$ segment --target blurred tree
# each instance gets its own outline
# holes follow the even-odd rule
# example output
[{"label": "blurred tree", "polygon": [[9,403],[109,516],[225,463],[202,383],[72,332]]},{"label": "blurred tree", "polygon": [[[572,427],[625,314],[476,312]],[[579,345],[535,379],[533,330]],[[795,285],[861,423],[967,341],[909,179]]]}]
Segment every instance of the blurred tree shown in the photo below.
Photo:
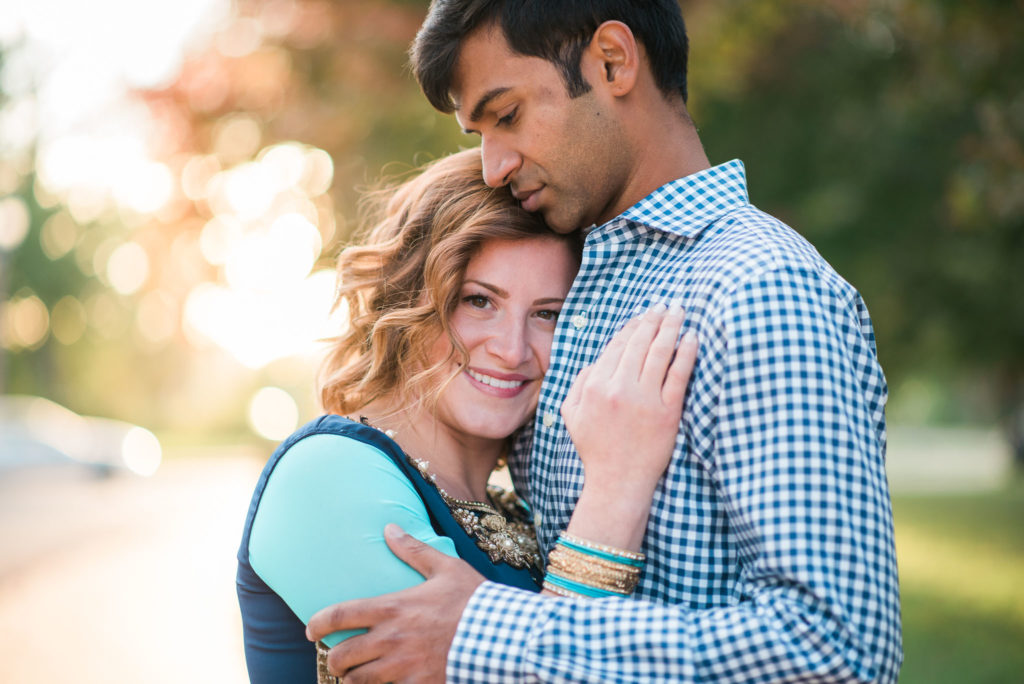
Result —
[{"label": "blurred tree", "polygon": [[[1018,454],[1024,456],[1024,190],[1024,95],[1018,83],[1024,64],[1023,2],[916,0],[691,0],[682,3],[692,38],[690,105],[712,161],[741,157],[748,165],[753,201],[803,232],[864,295],[873,314],[881,357],[896,399],[939,388],[912,419],[1006,420]],[[40,362],[72,396],[104,395],[113,411],[141,412],[140,396],[191,408],[204,397],[177,398],[188,375],[211,374],[199,351],[205,348],[189,325],[189,303],[235,277],[222,252],[249,234],[271,234],[281,216],[298,236],[313,225],[320,236],[315,259],[324,268],[353,229],[360,190],[379,176],[474,143],[450,118],[432,111],[407,70],[405,52],[426,10],[427,0],[238,0],[232,20],[189,56],[172,86],[139,94],[151,118],[149,147],[171,179],[168,198],[158,208],[76,212],[74,197],[51,198],[26,171],[18,192],[32,216],[31,234],[12,255],[11,282],[30,283],[52,316],[70,294],[88,314],[90,328],[78,341],[53,351],[53,334],[34,349],[17,349],[11,374],[22,388],[32,384]],[[110,259],[127,241],[135,245],[121,253],[149,259],[147,275],[138,289],[117,285]],[[74,250],[48,250],[73,218]],[[296,176],[283,186],[267,174]],[[110,386],[122,388],[123,397],[110,399]]]},{"label": "blurred tree", "polygon": [[932,377],[953,399],[940,419],[1004,419],[1018,458],[1024,458],[1024,116],[1024,92],[1019,85],[1024,66],[1022,2],[955,3],[940,0],[795,2],[782,0],[716,2],[712,17],[694,31],[692,103],[705,145],[713,157],[741,156],[749,166],[753,201],[801,230],[833,265],[863,293],[873,314],[882,363],[897,394],[909,378]]}]

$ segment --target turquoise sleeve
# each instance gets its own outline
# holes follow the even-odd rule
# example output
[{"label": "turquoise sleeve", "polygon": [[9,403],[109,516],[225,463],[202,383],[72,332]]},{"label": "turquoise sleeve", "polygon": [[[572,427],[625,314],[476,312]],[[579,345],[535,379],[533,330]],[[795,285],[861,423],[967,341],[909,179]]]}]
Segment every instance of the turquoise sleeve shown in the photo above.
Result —
[{"label": "turquoise sleeve", "polygon": [[[416,538],[449,555],[456,556],[453,541],[434,532],[424,505],[411,483],[387,455],[370,445],[339,435],[325,434],[306,437],[288,449],[271,473],[254,518],[249,545],[249,560],[254,570],[287,604],[305,624],[321,608],[346,600],[374,596],[407,588],[423,581],[422,576],[391,553],[384,540],[383,529],[387,523],[395,523]],[[323,640],[331,646],[363,630],[336,632]]]}]

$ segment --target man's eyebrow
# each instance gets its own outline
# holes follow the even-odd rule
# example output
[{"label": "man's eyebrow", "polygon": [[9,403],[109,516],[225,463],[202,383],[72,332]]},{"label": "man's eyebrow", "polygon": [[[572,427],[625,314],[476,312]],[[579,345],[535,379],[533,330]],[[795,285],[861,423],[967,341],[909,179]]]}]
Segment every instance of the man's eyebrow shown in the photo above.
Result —
[{"label": "man's eyebrow", "polygon": [[477,122],[482,118],[486,107],[491,101],[510,90],[510,87],[498,87],[486,92],[476,103],[469,116],[469,122]]}]

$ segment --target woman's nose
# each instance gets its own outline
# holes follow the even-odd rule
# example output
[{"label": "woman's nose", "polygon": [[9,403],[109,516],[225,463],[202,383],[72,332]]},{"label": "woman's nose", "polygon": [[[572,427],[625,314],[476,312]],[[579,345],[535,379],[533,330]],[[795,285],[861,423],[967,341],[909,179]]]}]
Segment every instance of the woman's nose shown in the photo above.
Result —
[{"label": "woman's nose", "polygon": [[529,351],[528,331],[525,322],[517,317],[510,316],[503,319],[502,323],[487,340],[485,347],[489,353],[501,360],[505,368],[513,369],[519,367],[528,359]]}]

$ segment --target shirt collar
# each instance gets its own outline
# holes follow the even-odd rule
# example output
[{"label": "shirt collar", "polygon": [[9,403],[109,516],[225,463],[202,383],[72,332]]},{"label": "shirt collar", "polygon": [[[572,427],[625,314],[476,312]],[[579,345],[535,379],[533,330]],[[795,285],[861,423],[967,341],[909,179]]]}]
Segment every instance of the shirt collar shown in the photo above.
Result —
[{"label": "shirt collar", "polygon": [[725,163],[673,181],[662,186],[629,208],[609,223],[614,223],[623,219],[685,237],[692,237],[726,213],[735,208],[749,203],[743,161],[735,159]]}]

